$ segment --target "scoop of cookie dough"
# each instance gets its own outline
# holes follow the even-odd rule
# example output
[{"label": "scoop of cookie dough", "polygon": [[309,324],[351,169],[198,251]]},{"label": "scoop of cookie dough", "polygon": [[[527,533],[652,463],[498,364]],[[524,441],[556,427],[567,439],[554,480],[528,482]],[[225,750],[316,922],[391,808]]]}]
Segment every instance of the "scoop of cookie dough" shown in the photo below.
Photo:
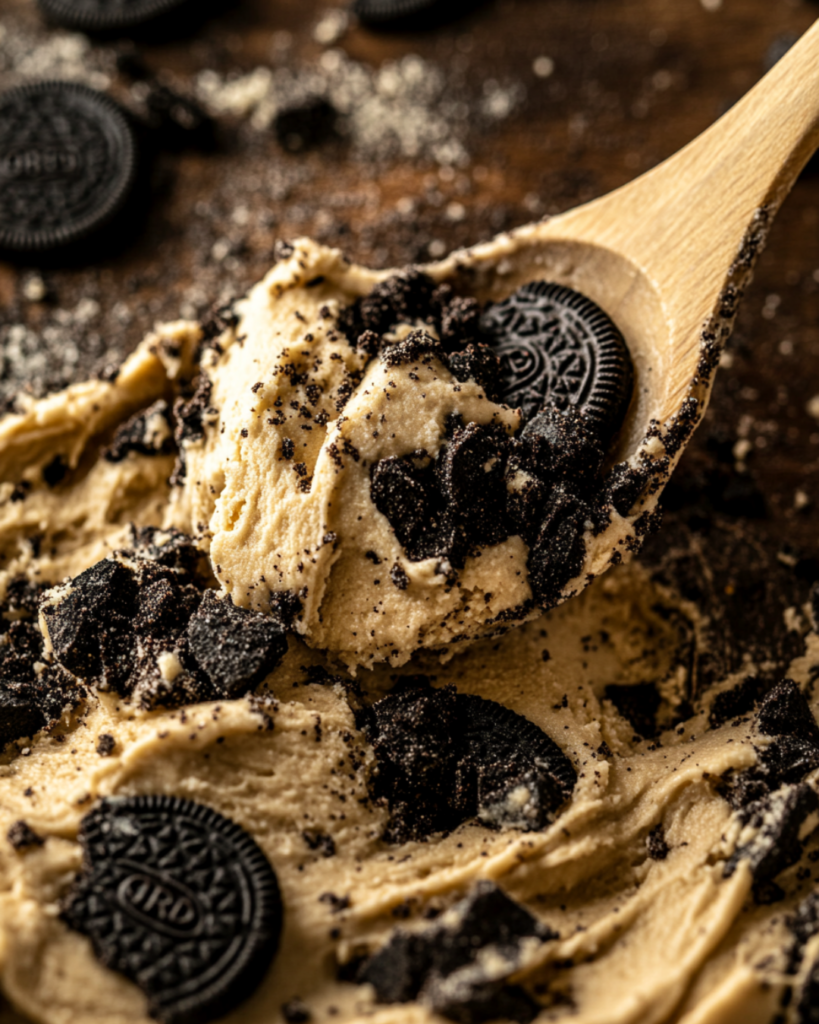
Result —
[{"label": "scoop of cookie dough", "polygon": [[[301,240],[245,298],[234,305],[232,320],[204,351],[197,393],[204,413],[193,436],[182,442],[186,476],[176,500],[176,524],[198,530],[220,584],[237,605],[267,611],[284,593],[297,596],[301,607],[293,623],[307,642],[352,667],[385,661],[400,666],[419,648],[443,649],[505,630],[582,588],[581,572],[600,572],[635,540],[631,505],[645,487],[646,476],[625,463],[599,479],[605,445],[573,410],[542,412],[521,429],[521,412],[498,402],[499,363],[490,346],[481,343],[478,305],[415,271],[391,278],[348,264],[338,252]],[[614,520],[622,525],[615,553],[595,537]],[[552,478],[545,484],[536,473],[548,464]]]},{"label": "scoop of cookie dough", "polygon": [[[214,578],[236,607],[280,617],[309,643],[348,667],[406,663],[418,649],[435,649],[445,656],[483,636],[496,635],[573,595],[595,575],[631,554],[653,521],[652,471],[665,463],[648,457],[649,441],[629,462],[605,463],[608,438],[572,406],[537,408],[530,379],[521,409],[501,403],[509,390],[493,340],[483,328],[478,302],[415,270],[383,275],[347,263],[340,253],[303,239],[241,300],[218,310],[203,324],[183,322],[158,326],[111,379],[87,381],[38,401],[23,398],[0,422],[0,585],[21,573],[44,585],[79,575],[111,552],[128,545],[130,526],[176,528],[191,536],[209,557]],[[630,376],[625,374],[615,403],[621,416]]]}]

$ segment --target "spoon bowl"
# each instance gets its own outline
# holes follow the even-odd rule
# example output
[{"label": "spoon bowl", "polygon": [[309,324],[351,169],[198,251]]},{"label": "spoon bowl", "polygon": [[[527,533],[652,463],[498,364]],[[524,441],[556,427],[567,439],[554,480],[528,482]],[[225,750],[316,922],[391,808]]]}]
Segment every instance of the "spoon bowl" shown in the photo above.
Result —
[{"label": "spoon bowl", "polygon": [[819,141],[819,20],[766,76],[720,119],[674,156],[618,190],[553,218],[525,226],[423,268],[434,278],[450,280],[483,302],[503,300],[523,284],[538,278],[565,284],[589,296],[613,319],[625,337],[634,363],[635,385],[628,413],[610,454],[610,463],[624,461],[647,468],[651,481],[626,517],[619,517],[588,546],[583,572],[563,589],[563,599],[572,596],[609,565],[617,545],[622,552],[624,530],[632,535],[624,549],[636,550],[663,488],[706,409],[720,355],[731,332],[739,304],[778,209]]},{"label": "spoon bowl", "polygon": [[[819,22],[746,97],[683,151],[630,184],[581,208],[522,228],[419,269],[482,303],[503,301],[528,282],[547,281],[569,286],[596,302],[624,334],[634,364],[635,384],[626,419],[610,448],[603,478],[562,470],[530,487],[525,461],[510,462],[490,486],[517,489],[532,500],[507,537],[468,556],[460,567],[430,547],[408,549],[397,528],[408,508],[406,540],[439,527],[419,474],[430,466],[396,468],[394,459],[438,457],[448,415],[495,418],[513,433],[520,424],[514,410],[489,402],[473,378],[475,407],[446,376],[418,366],[372,358],[341,415],[316,434],[309,492],[288,473],[270,469],[270,443],[255,405],[256,419],[244,421],[247,390],[263,365],[271,298],[301,305],[291,314],[294,340],[327,295],[345,306],[397,272],[365,270],[303,238],[239,309],[241,335],[260,339],[244,347],[213,403],[222,410],[225,451],[207,486],[199,519],[211,529],[210,557],[233,594],[264,609],[266,587],[255,593],[256,583],[273,579],[305,596],[297,627],[310,645],[329,652],[352,670],[386,659],[397,667],[419,649],[433,649],[447,658],[479,638],[500,633],[577,594],[597,576],[634,553],[659,519],[658,498],[707,405],[714,374],[741,297],[776,211],[819,138]],[[373,577],[368,564],[393,564],[392,589]],[[478,468],[491,474],[498,460],[487,456]],[[300,516],[282,520],[281,509],[299,508]],[[191,465],[189,476],[207,480],[207,472]],[[211,515],[208,486],[219,495]],[[327,293],[305,291],[317,279]],[[493,504],[474,503],[491,517]],[[312,355],[299,341],[298,359]],[[264,444],[243,445],[258,434]],[[298,555],[311,555],[310,569]]]},{"label": "spoon bowl", "polygon": [[470,257],[478,256],[477,261],[465,264],[458,259],[457,269],[445,277],[459,279],[459,285],[484,302],[499,302],[529,281],[544,279],[565,285],[592,298],[615,322],[627,341],[634,368],[634,390],[627,414],[610,453],[610,461],[624,461],[638,449],[652,421],[663,421],[669,410],[668,382],[673,372],[673,348],[657,344],[657,339],[668,336],[668,324],[662,298],[654,282],[629,259],[616,251],[593,243],[558,237],[550,238],[546,232],[556,225],[554,221],[519,228],[508,236],[510,243],[508,256],[498,256],[498,238],[492,244],[492,257],[486,260],[480,258],[480,248],[469,250]]}]

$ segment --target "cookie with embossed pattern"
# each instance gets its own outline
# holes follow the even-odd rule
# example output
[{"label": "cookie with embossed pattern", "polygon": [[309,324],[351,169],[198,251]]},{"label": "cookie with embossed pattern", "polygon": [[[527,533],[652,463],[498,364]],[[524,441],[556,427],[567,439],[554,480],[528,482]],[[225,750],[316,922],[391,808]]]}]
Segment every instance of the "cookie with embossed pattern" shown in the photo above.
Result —
[{"label": "cookie with embossed pattern", "polygon": [[166,21],[175,15],[189,13],[193,6],[189,0],[37,0],[43,14],[50,22],[79,31],[105,33],[126,31]]},{"label": "cookie with embossed pattern", "polygon": [[105,94],[76,83],[44,82],[13,89],[0,96],[0,250],[18,254],[45,253],[89,238],[111,223],[125,208],[135,192],[138,159],[135,135],[124,112]]},{"label": "cookie with embossed pattern", "polygon": [[414,29],[431,27],[453,19],[480,5],[481,0],[354,0],[352,10],[361,22],[369,27],[387,29]]},{"label": "cookie with embossed pattern", "polygon": [[276,874],[261,849],[239,826],[207,806],[167,795],[105,799],[83,819],[80,838],[84,851],[84,866],[64,904],[63,917],[70,927],[88,936],[100,961],[135,982],[147,996],[150,1014],[165,1024],[201,1024],[228,1013],[246,999],[261,982],[277,951],[282,925],[282,906]]},{"label": "cookie with embossed pattern", "polygon": [[521,409],[527,422],[548,404],[562,410],[573,405],[602,437],[610,437],[620,428],[629,404],[633,387],[633,370],[628,348],[619,330],[604,312],[587,297],[563,285],[537,280],[523,286],[503,302],[490,306],[482,317],[482,329],[494,342],[494,348],[501,361],[503,381],[500,401]]}]

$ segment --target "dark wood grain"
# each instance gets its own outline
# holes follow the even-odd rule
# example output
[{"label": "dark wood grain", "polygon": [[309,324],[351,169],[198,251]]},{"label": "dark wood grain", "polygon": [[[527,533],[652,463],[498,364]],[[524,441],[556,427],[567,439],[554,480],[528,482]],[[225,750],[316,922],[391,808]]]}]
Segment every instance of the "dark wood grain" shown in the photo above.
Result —
[{"label": "dark wood grain", "polygon": [[[43,271],[51,301],[27,302],[22,292],[31,268],[0,264],[1,325],[23,323],[40,333],[61,309],[71,310],[86,296],[101,304],[97,319],[72,329],[80,351],[78,375],[123,355],[155,321],[191,309],[191,286],[199,286],[199,302],[242,292],[266,270],[276,239],[307,233],[344,248],[352,258],[377,266],[402,265],[436,251],[485,239],[498,231],[577,204],[618,186],[672,153],[707,126],[761,76],[773,49],[802,32],[819,12],[819,5],[805,1],[725,0],[720,10],[707,11],[698,0],[500,0],[482,5],[462,21],[428,33],[380,35],[353,25],[338,44],[354,59],[374,67],[414,52],[440,68],[475,105],[488,79],[524,86],[527,98],[511,116],[490,126],[474,124],[467,131],[469,162],[453,171],[420,159],[362,160],[337,140],[297,155],[284,152],[272,131],[254,133],[236,119],[220,118],[218,151],[162,153],[154,164],[152,206],[139,236],[120,253],[84,267],[53,267]],[[752,523],[770,546],[786,542],[818,555],[813,510],[819,502],[819,424],[805,409],[819,388],[819,175],[804,174],[783,209],[744,304],[710,411],[680,469],[679,484],[690,491],[717,465],[734,472],[731,450],[737,439],[751,442],[746,467],[765,498],[766,517]],[[312,32],[325,6],[308,0],[244,0],[207,23],[190,39],[139,48],[151,70],[167,74],[184,92],[201,69],[244,72],[269,61],[276,33],[290,32],[292,41],[283,63],[303,67],[321,56]],[[3,22],[9,31],[24,29],[46,43],[50,35],[30,0],[5,0]],[[555,73],[543,80],[532,71],[536,56],[551,56]],[[114,74],[110,91],[131,105],[127,80]],[[212,247],[225,239],[231,257],[216,260]],[[458,220],[446,215],[452,202],[460,204]],[[246,224],[234,220],[239,206],[247,209]],[[0,84],[14,84],[7,69]]]}]

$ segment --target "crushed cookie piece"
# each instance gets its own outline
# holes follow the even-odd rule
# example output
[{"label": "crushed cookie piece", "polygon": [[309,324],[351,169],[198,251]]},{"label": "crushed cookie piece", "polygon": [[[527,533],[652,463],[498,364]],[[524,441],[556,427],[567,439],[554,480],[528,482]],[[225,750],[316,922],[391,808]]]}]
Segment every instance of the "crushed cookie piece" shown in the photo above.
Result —
[{"label": "crushed cookie piece", "polygon": [[36,833],[24,820],[18,820],[9,827],[7,834],[7,839],[9,843],[14,849],[18,851],[37,846],[42,846],[44,842],[43,838]]},{"label": "crushed cookie piece", "polygon": [[147,456],[169,454],[175,450],[174,435],[171,420],[171,412],[166,401],[160,399],[119,426],[110,445],[102,451],[102,457],[108,461],[115,463],[123,461],[130,453]]},{"label": "crushed cookie piece", "polygon": [[112,734],[100,734],[97,741],[96,748],[97,754],[101,757],[107,757],[112,754],[116,746],[116,741]]},{"label": "crushed cookie piece", "polygon": [[234,697],[254,688],[270,672],[276,667],[287,649],[286,633],[279,623],[267,616],[234,606],[229,596],[221,600],[211,591],[206,591],[196,611],[190,619],[186,631],[190,655],[206,674],[219,696]]},{"label": "crushed cookie piece", "polygon": [[302,837],[310,850],[318,852],[325,858],[329,858],[335,855],[336,851],[336,846],[332,836],[322,832],[313,830],[306,830],[302,832]]}]

